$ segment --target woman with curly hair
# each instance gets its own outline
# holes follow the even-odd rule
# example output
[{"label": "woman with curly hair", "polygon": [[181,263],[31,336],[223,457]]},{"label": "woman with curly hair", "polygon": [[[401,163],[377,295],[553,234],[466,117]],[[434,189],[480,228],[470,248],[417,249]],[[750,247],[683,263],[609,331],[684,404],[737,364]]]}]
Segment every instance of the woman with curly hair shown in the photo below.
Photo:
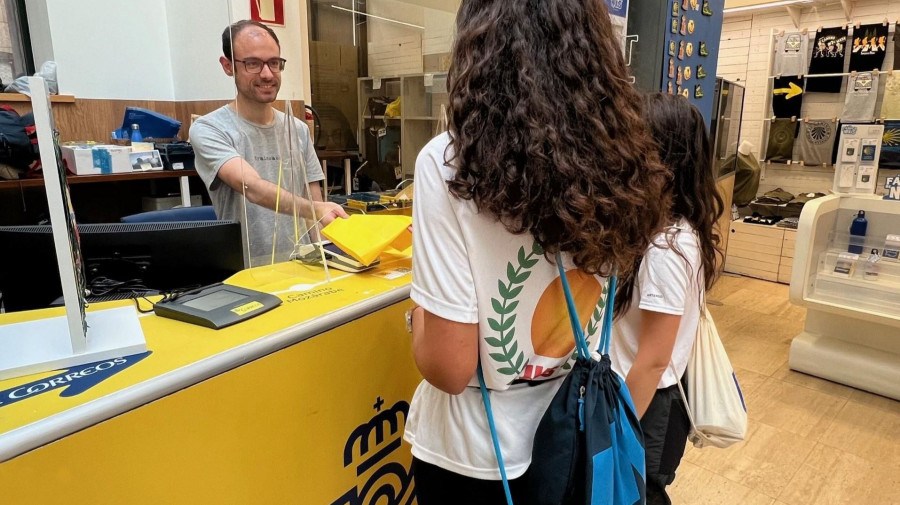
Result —
[{"label": "woman with curly hair", "polygon": [[411,297],[418,305],[411,313],[414,359],[424,378],[413,397],[404,437],[411,445],[418,503],[503,504],[504,493],[475,373],[479,362],[491,395],[498,433],[514,498],[522,498],[523,475],[528,471],[537,424],[570,368],[575,346],[555,259],[559,252],[589,341],[596,346],[606,277],[616,270],[625,277],[665,221],[669,201],[661,194],[667,176],[641,117],[640,98],[632,86],[603,0],[463,0],[458,16],[449,80],[450,131],[431,140],[418,155],[415,174],[413,279]]},{"label": "woman with curly hair", "polygon": [[610,353],[613,369],[626,379],[644,434],[647,473],[646,488],[647,505],[671,505],[665,489],[675,479],[675,472],[683,455],[690,427],[683,400],[676,384],[683,377],[694,342],[703,306],[705,289],[711,288],[715,278],[720,239],[716,231],[716,223],[725,206],[717,191],[709,139],[704,119],[698,109],[682,97],[656,93],[646,97],[644,115],[658,143],[660,157],[673,176],[665,191],[673,198],[671,223],[654,240],[634,269],[639,273],[620,283],[616,298],[616,313],[621,315],[616,322]]}]

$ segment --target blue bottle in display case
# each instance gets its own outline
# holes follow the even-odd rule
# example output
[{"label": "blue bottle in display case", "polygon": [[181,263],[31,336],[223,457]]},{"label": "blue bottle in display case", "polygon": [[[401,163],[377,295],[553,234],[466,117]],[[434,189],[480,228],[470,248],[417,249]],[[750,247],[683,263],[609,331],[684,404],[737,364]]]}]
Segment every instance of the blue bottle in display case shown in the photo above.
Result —
[{"label": "blue bottle in display case", "polygon": [[860,210],[857,216],[853,221],[850,228],[850,238],[848,252],[858,254],[862,254],[864,245],[865,237],[867,229],[867,220],[865,216],[865,211]]}]

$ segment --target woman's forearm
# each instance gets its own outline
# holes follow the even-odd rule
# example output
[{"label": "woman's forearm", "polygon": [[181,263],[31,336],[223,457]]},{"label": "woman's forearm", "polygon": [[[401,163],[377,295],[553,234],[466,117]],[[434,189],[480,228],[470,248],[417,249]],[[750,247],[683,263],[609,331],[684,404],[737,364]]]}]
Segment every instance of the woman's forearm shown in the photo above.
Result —
[{"label": "woman's forearm", "polygon": [[636,362],[632,367],[626,378],[626,382],[634,404],[636,412],[639,418],[643,416],[648,408],[654,396],[661,378],[666,368],[656,368],[640,365]]}]

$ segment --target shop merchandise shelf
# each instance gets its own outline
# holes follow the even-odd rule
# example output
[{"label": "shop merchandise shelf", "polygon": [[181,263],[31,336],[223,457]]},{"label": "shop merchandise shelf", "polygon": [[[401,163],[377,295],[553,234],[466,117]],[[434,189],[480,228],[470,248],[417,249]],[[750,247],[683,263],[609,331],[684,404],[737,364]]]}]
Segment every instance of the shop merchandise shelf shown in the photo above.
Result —
[{"label": "shop merchandise shelf", "polygon": [[[900,204],[884,200],[873,195],[859,196],[830,195],[808,202],[803,208],[796,237],[790,293],[791,301],[807,308],[804,330],[792,340],[789,363],[792,369],[900,400],[900,270],[900,262],[883,257],[886,235],[900,233]],[[853,268],[849,275],[834,271],[836,265],[851,243],[850,227],[859,210],[865,211],[868,224],[866,237],[853,237],[853,244],[862,247],[862,253],[852,263]],[[876,263],[878,275],[874,280],[866,279],[865,271],[872,249],[877,250],[881,259]]]},{"label": "shop merchandise shelf", "polygon": [[810,294],[810,299],[839,304],[878,314],[884,317],[900,321],[900,263],[882,259],[876,263],[878,270],[877,280],[866,280],[865,269],[870,254],[860,254],[850,277],[833,272],[840,255],[847,250],[833,249],[820,255],[819,264],[814,283],[814,288]]}]

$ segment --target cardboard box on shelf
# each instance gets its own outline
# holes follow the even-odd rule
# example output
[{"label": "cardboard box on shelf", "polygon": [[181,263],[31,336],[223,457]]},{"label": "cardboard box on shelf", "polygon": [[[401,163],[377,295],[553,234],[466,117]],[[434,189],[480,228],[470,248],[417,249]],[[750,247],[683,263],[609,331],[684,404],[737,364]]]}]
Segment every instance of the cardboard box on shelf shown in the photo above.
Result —
[{"label": "cardboard box on shelf", "polygon": [[[151,211],[171,209],[182,205],[182,201],[181,196],[167,196],[163,197],[142,197],[142,211]],[[191,195],[190,199],[192,207],[197,207],[203,204],[201,195]]]},{"label": "cardboard box on shelf", "polygon": [[127,173],[132,172],[129,156],[131,152],[130,147],[107,145],[94,145],[78,144],[60,146],[61,153],[69,171],[77,175],[95,175],[115,173]]}]

